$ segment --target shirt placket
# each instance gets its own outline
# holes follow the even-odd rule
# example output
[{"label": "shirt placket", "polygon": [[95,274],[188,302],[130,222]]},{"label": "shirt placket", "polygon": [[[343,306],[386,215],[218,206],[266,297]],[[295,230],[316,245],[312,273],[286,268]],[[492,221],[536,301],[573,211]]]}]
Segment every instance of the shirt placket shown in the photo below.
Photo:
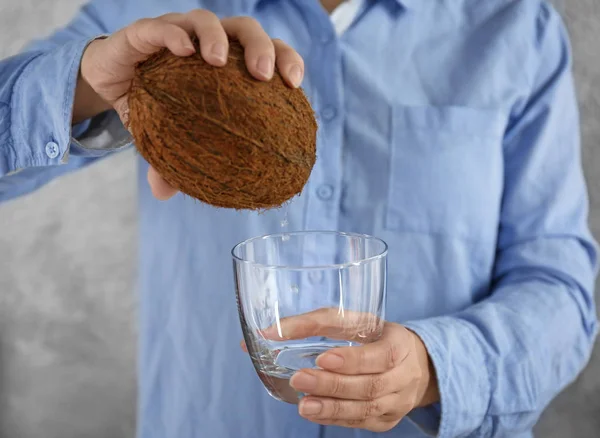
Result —
[{"label": "shirt placket", "polygon": [[[307,67],[312,77],[318,77],[319,81],[314,82],[313,108],[319,125],[317,158],[306,193],[305,230],[336,230],[338,226],[342,175],[341,163],[343,127],[343,95],[341,54],[339,42],[330,19],[323,11],[314,9],[310,17],[307,21],[313,44],[310,57],[307,61]],[[303,296],[314,301],[309,304],[313,308],[319,305],[319,293],[324,293],[323,289],[327,277],[320,271],[312,271],[305,277],[306,287],[312,291]],[[317,251],[307,251],[304,255],[304,263],[321,265],[334,259],[336,248],[332,246],[320,246]]]}]

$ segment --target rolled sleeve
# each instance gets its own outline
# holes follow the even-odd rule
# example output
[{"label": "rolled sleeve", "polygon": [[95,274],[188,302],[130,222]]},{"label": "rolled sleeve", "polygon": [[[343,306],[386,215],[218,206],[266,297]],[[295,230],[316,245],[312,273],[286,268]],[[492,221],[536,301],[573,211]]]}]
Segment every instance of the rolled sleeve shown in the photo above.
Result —
[{"label": "rolled sleeve", "polygon": [[409,416],[427,435],[451,438],[464,435],[466,432],[478,429],[483,422],[489,405],[491,388],[487,371],[486,357],[481,347],[477,332],[465,321],[451,317],[439,317],[426,320],[407,323],[406,327],[415,332],[425,344],[436,371],[440,396],[440,405],[415,410]]},{"label": "rolled sleeve", "polygon": [[425,344],[436,370],[441,401],[441,416],[434,408],[418,409],[410,414],[410,419],[431,436],[450,438],[459,436],[482,437],[520,436],[531,430],[543,410],[557,393],[575,378],[588,360],[597,331],[592,294],[593,282],[590,266],[590,252],[577,241],[568,239],[542,239],[515,246],[507,256],[513,266],[501,281],[490,298],[458,314],[407,323],[406,326],[417,334]]},{"label": "rolled sleeve", "polygon": [[63,164],[67,162],[70,153],[74,155],[96,157],[127,147],[132,142],[129,133],[123,128],[114,112],[104,114],[95,119],[74,128],[72,124],[72,112],[81,59],[86,46],[96,38],[72,41],[40,54],[30,54],[31,58],[15,82],[11,100],[12,117],[11,130],[13,156],[8,162],[8,173],[31,167],[38,167]]},{"label": "rolled sleeve", "polygon": [[0,203],[32,192],[52,179],[84,167],[109,154],[126,148],[133,142],[129,132],[124,129],[114,110],[72,126],[73,105],[82,57],[87,45],[96,39],[105,37],[112,32],[115,12],[121,8],[120,2],[93,1],[85,3],[71,22],[48,37],[32,41],[18,54],[0,61]]},{"label": "rolled sleeve", "polygon": [[22,168],[60,164],[71,144],[72,116],[72,109],[79,72],[80,61],[84,51],[91,39],[81,39],[70,42],[43,53],[26,53],[30,58],[18,77],[13,87],[10,105],[12,110],[11,131],[14,155],[9,171],[14,171]]}]

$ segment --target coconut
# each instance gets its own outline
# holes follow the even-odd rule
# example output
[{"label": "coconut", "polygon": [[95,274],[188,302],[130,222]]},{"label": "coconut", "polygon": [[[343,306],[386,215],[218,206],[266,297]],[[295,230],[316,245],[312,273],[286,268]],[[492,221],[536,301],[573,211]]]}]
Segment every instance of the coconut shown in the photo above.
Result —
[{"label": "coconut", "polygon": [[203,202],[218,207],[238,209],[262,210],[280,206],[301,192],[308,180],[316,159],[316,138],[317,126],[313,110],[302,89],[294,89],[285,84],[277,68],[272,80],[267,82],[257,80],[250,75],[246,67],[243,47],[234,39],[231,43],[226,67],[214,67],[204,61],[194,40],[198,52],[189,57],[177,57],[165,49],[137,65],[129,94],[129,126],[137,151],[169,184],[183,193]]}]

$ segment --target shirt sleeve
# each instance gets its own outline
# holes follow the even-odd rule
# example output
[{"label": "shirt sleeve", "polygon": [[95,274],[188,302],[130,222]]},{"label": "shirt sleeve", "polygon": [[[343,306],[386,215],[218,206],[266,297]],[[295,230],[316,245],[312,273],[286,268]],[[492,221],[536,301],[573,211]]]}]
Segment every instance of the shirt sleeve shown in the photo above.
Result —
[{"label": "shirt sleeve", "polygon": [[506,133],[504,146],[505,178],[492,292],[488,298],[456,314],[410,322],[405,325],[422,337],[436,370],[442,403],[412,412],[410,418],[433,437],[505,437],[530,432],[544,409],[557,394],[576,378],[588,361],[597,332],[597,320],[593,294],[597,265],[597,247],[588,228],[588,198],[581,165],[579,119],[571,69],[570,47],[563,23],[554,10],[543,4],[538,20],[537,67],[531,94],[515,111]]},{"label": "shirt sleeve", "polygon": [[90,3],[82,7],[72,22],[46,39],[33,42],[20,53],[0,62],[0,202],[30,192],[56,176],[87,165],[110,152],[127,148],[131,143],[131,136],[123,127],[114,111],[72,127],[72,111],[81,58],[87,45],[96,38],[105,34],[106,30],[94,4]]}]

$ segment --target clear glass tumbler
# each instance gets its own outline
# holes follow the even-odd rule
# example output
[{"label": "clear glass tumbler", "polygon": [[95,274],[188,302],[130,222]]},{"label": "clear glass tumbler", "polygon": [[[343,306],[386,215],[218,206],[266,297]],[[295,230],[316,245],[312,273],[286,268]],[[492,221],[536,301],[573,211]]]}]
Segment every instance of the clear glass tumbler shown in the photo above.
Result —
[{"label": "clear glass tumbler", "polygon": [[329,349],[344,346],[354,346],[372,342],[381,336],[384,321],[387,263],[387,244],[380,239],[365,235],[328,231],[308,231],[277,234],[253,238],[236,245],[232,251],[239,316],[247,348],[257,373],[270,395],[279,400],[297,404],[301,395],[289,386],[289,380],[295,372],[303,368],[314,368],[317,356]]}]

